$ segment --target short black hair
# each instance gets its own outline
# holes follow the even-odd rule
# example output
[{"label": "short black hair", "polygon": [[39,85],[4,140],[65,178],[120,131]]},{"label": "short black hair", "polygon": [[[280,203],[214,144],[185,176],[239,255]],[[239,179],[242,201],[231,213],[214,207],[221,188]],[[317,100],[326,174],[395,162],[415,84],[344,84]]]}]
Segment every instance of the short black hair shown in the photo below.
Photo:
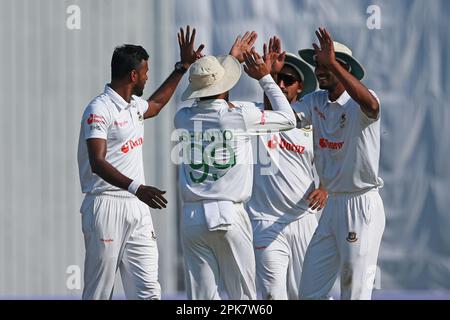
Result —
[{"label": "short black hair", "polygon": [[148,61],[149,56],[145,49],[142,46],[127,44],[120,46],[116,47],[113,54],[111,62],[111,75],[112,79],[121,79],[127,75],[133,70],[136,70],[139,66],[142,60]]}]

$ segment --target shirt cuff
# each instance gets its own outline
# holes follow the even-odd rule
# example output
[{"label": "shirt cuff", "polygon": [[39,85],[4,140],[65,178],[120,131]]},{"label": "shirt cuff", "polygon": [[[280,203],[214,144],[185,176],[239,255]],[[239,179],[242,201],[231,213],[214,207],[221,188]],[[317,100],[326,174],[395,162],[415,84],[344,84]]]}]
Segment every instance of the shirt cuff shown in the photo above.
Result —
[{"label": "shirt cuff", "polygon": [[269,74],[267,75],[266,75],[259,80],[259,83],[262,87],[267,84],[275,83],[275,82],[271,75]]}]

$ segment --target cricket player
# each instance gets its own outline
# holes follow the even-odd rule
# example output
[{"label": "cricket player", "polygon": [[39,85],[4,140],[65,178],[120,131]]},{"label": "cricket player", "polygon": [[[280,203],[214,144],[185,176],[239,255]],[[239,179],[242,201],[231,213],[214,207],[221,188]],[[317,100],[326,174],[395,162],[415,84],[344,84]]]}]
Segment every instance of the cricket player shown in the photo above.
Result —
[{"label": "cricket player", "polygon": [[[230,300],[256,299],[255,268],[251,224],[243,203],[249,199],[252,191],[253,173],[253,160],[250,134],[256,134],[266,130],[288,130],[295,126],[296,120],[288,101],[270,75],[269,62],[265,62],[254,50],[249,55],[248,50],[256,38],[256,33],[246,33],[243,38],[238,37],[231,51],[231,55],[219,57],[209,56],[202,58],[192,65],[190,71],[190,83],[183,95],[183,99],[197,99],[192,106],[180,109],[175,116],[175,126],[185,138],[186,146],[183,151],[183,156],[190,155],[179,166],[179,183],[184,204],[181,225],[181,233],[185,264],[188,299],[222,299],[219,289],[224,288]],[[250,102],[229,101],[228,92],[238,81],[241,75],[241,61],[245,61],[245,70],[249,76],[258,80],[271,103],[274,111],[262,111]]]},{"label": "cricket player", "polygon": [[[317,225],[316,210],[322,209],[327,199],[327,192],[321,188],[315,188],[313,169],[313,142],[312,127],[258,136],[259,159],[255,161],[252,197],[246,207],[252,223],[257,276],[257,287],[263,299],[292,299],[299,300],[298,292],[305,252]],[[292,54],[281,52],[281,40],[274,36],[269,42],[268,49],[264,45],[264,55],[275,55],[271,73],[291,105],[296,103],[300,97],[315,90],[317,85],[314,73],[306,63]],[[270,110],[270,105],[257,105],[264,110]],[[284,65],[279,57],[285,53]]]},{"label": "cricket player", "polygon": [[314,49],[299,50],[299,54],[306,61],[315,67],[315,73],[321,90],[305,96],[295,107],[302,124],[314,126],[314,141],[315,163],[321,182],[329,193],[329,199],[324,209],[317,229],[311,241],[306,253],[300,287],[300,297],[304,299],[322,299],[326,298],[340,272],[341,299],[371,299],[379,248],[385,225],[385,215],[382,201],[378,190],[383,186],[383,182],[378,176],[380,149],[380,103],[375,93],[364,86],[360,81],[364,76],[364,70],[360,63],[353,57],[350,48],[333,41],[330,35],[325,29],[320,28],[316,33],[321,45],[313,44]]},{"label": "cricket player", "polygon": [[81,186],[85,197],[80,210],[82,214],[82,227],[86,250],[85,261],[83,299],[112,299],[116,271],[120,269],[126,299],[160,299],[160,285],[158,279],[158,252],[155,234],[149,208],[161,209],[166,207],[167,202],[163,195],[165,191],[145,185],[142,151],[144,140],[144,120],[156,116],[170,99],[183,75],[192,63],[201,57],[202,45],[194,52],[195,28],[191,33],[188,25],[185,36],[183,28],[178,35],[181,57],[174,70],[159,89],[146,101],[141,98],[147,78],[149,56],[143,47],[134,45],[126,45],[115,48],[111,63],[112,81],[105,86],[104,92],[92,100],[86,108],[82,118],[78,151],[78,161]]}]

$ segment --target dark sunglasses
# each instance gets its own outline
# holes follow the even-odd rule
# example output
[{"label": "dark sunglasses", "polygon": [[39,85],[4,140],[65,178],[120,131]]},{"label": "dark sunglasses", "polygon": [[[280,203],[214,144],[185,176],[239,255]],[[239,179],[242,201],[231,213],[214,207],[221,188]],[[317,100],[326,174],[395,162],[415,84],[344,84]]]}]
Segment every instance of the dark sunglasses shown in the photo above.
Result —
[{"label": "dark sunglasses", "polygon": [[302,81],[293,76],[288,74],[278,74],[277,82],[280,83],[281,83],[282,80],[283,82],[286,86],[290,86],[296,82],[297,81]]}]

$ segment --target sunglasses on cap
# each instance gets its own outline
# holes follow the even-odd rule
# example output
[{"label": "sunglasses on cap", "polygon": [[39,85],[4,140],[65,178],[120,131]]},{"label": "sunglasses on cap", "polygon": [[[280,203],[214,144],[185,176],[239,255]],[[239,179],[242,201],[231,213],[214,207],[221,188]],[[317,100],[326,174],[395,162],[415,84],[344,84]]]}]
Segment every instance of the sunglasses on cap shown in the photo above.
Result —
[{"label": "sunglasses on cap", "polygon": [[280,73],[279,75],[278,73],[277,81],[279,84],[282,80],[286,86],[290,86],[296,82],[297,81],[299,81],[300,83],[301,80],[293,76],[288,74]]}]

